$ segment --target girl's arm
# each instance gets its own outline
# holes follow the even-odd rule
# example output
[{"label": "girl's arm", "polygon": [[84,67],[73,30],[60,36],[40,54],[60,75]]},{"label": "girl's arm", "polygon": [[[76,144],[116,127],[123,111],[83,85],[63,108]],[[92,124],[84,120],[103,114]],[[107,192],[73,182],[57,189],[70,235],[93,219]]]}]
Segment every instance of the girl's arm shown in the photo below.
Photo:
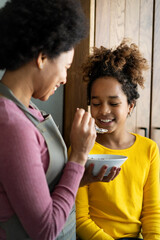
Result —
[{"label": "girl's arm", "polygon": [[141,218],[142,226],[142,232],[144,240],[153,240],[160,239],[160,189],[159,168],[159,153],[158,146],[153,142],[150,153],[150,167],[148,176],[144,189],[143,206]]},{"label": "girl's arm", "polygon": [[99,228],[91,218],[89,212],[89,207],[88,190],[88,186],[84,186],[84,187],[79,188],[76,199],[76,212],[77,230],[77,235],[83,240],[113,240],[113,238],[104,232],[103,229]]}]

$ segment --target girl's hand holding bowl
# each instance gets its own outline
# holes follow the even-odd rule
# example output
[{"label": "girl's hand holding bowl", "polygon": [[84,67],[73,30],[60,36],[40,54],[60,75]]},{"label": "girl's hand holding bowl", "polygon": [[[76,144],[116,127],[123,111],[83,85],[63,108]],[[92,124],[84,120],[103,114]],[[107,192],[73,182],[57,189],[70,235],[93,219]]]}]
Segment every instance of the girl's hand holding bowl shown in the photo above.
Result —
[{"label": "girl's hand holding bowl", "polygon": [[94,155],[89,155],[88,158],[86,165],[86,169],[83,178],[82,178],[80,186],[83,186],[90,183],[98,181],[109,182],[115,178],[119,173],[121,169],[120,167],[127,159],[127,157],[125,156],[120,155],[104,154],[92,154]]}]

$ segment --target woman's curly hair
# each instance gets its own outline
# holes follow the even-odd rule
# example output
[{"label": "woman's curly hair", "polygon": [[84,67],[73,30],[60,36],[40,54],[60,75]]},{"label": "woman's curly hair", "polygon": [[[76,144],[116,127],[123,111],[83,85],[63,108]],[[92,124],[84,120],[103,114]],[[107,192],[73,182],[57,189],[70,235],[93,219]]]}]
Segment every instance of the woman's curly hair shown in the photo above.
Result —
[{"label": "woman's curly hair", "polygon": [[85,61],[82,66],[83,76],[83,80],[88,83],[87,93],[88,99],[88,104],[90,104],[91,94],[91,89],[94,81],[101,77],[112,77],[116,79],[122,86],[123,91],[127,97],[128,104],[137,101],[135,100],[139,98],[138,87],[139,84],[143,89],[144,85],[144,78],[142,74],[143,71],[148,69],[147,59],[143,58],[137,46],[133,43],[129,45],[127,43],[128,39],[124,39],[120,45],[114,50],[103,47],[98,48],[94,47],[93,52]]},{"label": "woman's curly hair", "polygon": [[0,42],[0,69],[15,70],[38,56],[40,52],[47,55],[50,58],[57,57],[60,53],[68,51],[78,43],[81,39],[85,37],[88,31],[88,27],[86,23],[86,19],[81,7],[79,0],[12,0],[8,0],[4,7],[0,8],[0,35],[1,33]]}]

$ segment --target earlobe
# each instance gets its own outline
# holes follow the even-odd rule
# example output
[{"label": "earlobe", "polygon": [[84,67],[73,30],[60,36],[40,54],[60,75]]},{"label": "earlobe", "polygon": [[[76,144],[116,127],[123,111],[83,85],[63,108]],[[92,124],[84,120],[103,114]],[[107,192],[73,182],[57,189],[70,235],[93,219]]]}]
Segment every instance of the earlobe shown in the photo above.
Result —
[{"label": "earlobe", "polygon": [[133,102],[130,104],[130,108],[129,108],[131,112],[132,112],[135,106],[135,102]]}]

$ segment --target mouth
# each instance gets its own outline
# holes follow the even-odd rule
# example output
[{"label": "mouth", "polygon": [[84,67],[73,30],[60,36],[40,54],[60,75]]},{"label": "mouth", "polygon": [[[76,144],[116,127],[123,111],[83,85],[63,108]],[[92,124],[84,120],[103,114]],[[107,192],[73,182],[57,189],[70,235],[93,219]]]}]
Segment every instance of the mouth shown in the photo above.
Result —
[{"label": "mouth", "polygon": [[60,88],[60,85],[56,85],[54,89],[55,92],[59,86]]},{"label": "mouth", "polygon": [[99,127],[106,128],[110,126],[115,120],[116,119],[110,119],[106,118],[108,119],[98,119],[98,120],[99,125],[98,123]]},{"label": "mouth", "polygon": [[106,123],[112,122],[114,120],[110,119],[99,119],[99,121]]}]

